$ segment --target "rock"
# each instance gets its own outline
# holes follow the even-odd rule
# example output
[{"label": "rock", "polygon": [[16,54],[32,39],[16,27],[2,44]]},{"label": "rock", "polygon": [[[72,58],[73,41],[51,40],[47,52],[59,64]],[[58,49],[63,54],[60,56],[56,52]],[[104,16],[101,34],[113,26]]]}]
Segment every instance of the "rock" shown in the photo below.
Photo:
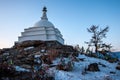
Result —
[{"label": "rock", "polygon": [[17,55],[18,60],[19,59],[24,57],[21,55]]},{"label": "rock", "polygon": [[24,64],[20,66],[24,68],[31,69],[32,67],[32,66]]},{"label": "rock", "polygon": [[3,61],[1,54],[0,57],[0,63],[4,62]]},{"label": "rock", "polygon": [[65,70],[63,65],[60,64],[56,66],[56,69],[61,70]]},{"label": "rock", "polygon": [[44,63],[48,64],[52,64],[52,62],[49,55],[42,55],[41,58]]},{"label": "rock", "polygon": [[30,46],[34,47],[39,46],[39,45],[44,46],[45,44],[45,42],[44,41],[36,40],[30,40],[26,41],[18,43],[15,44],[14,48],[19,48],[17,49],[21,48],[32,47]]},{"label": "rock", "polygon": [[116,61],[112,60],[107,60],[111,63],[114,63]]},{"label": "rock", "polygon": [[74,63],[71,61],[64,61],[66,60],[62,58],[59,63],[56,67],[56,69],[66,71],[72,71],[74,66]]},{"label": "rock", "polygon": [[[13,66],[8,65],[6,62],[2,64],[0,64],[0,78],[2,77],[13,77],[15,72],[15,70]],[[12,74],[12,75],[11,75]],[[1,79],[0,79],[1,80]]]},{"label": "rock", "polygon": [[88,69],[86,70],[90,71],[94,71],[92,72],[96,71],[100,71],[100,70],[97,63],[93,63],[89,65],[88,64]]},{"label": "rock", "polygon": [[86,59],[84,58],[79,58],[80,61],[84,61]]},{"label": "rock", "polygon": [[120,70],[120,65],[117,65],[116,68],[118,70]]},{"label": "rock", "polygon": [[[19,66],[27,69],[33,70],[31,69],[33,65],[37,65],[37,64],[40,65],[39,60],[37,60],[36,59],[37,63],[35,61],[35,57],[37,56],[41,58],[44,63],[49,65],[49,67],[56,67],[56,66],[61,70],[69,71],[72,70],[73,67],[72,67],[71,63],[66,64],[65,66],[61,65],[52,65],[52,61],[55,59],[61,57],[59,56],[67,57],[67,58],[71,55],[75,57],[74,59],[73,61],[79,61],[79,59],[76,58],[77,55],[78,57],[78,53],[77,50],[74,49],[73,46],[67,45],[63,45],[56,41],[44,41],[35,40],[31,41],[26,41],[18,43],[14,43],[16,44],[11,48],[0,49],[0,63],[2,63],[4,59],[4,55],[5,56],[5,60],[6,62],[10,60],[11,58],[13,62],[14,67],[15,66]],[[22,74],[18,72],[17,74],[16,72],[16,78],[13,79],[18,80],[23,80],[21,76],[27,75],[30,73],[25,73],[23,74],[22,72]],[[29,75],[25,80],[32,80],[30,79],[26,79],[30,77]],[[53,79],[51,77],[49,78],[48,76],[48,80],[49,80]],[[81,59],[82,62],[84,60],[82,59]],[[9,59],[6,59],[7,58]]]},{"label": "rock", "polygon": [[103,79],[104,80],[113,80],[111,76],[109,75],[105,75]]},{"label": "rock", "polygon": [[27,50],[35,48],[31,46],[31,47],[24,48],[24,50]]},{"label": "rock", "polygon": [[120,61],[119,60],[118,65],[120,65]]},{"label": "rock", "polygon": [[9,56],[11,54],[7,53],[3,53],[3,56]]},{"label": "rock", "polygon": [[24,55],[28,55],[29,53],[28,52],[24,52]]},{"label": "rock", "polygon": [[114,63],[118,61],[118,59],[116,58],[112,58],[108,60],[110,63]]},{"label": "rock", "polygon": [[97,63],[103,67],[107,67],[107,66],[101,63],[101,62]]},{"label": "rock", "polygon": [[116,74],[116,72],[112,71],[109,72],[112,74]]},{"label": "rock", "polygon": [[3,51],[4,50],[0,49],[0,55],[3,54]]},{"label": "rock", "polygon": [[15,65],[21,65],[22,64],[20,60],[16,60],[14,61]]}]

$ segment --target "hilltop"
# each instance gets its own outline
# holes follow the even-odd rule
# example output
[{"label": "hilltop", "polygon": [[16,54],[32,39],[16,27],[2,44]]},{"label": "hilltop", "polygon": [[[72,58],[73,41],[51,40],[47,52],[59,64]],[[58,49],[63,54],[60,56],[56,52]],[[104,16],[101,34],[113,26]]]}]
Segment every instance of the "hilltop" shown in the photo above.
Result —
[{"label": "hilltop", "polygon": [[[24,41],[26,42],[19,43],[15,43],[15,44],[12,48],[8,48],[2,49],[0,51],[0,79],[3,80],[7,80],[5,79],[12,80],[54,80],[119,80],[120,78],[120,62],[115,62],[111,63],[105,60],[87,56],[84,54],[79,53],[75,48],[69,45],[63,45],[55,41]],[[6,74],[7,72],[7,76]]]}]

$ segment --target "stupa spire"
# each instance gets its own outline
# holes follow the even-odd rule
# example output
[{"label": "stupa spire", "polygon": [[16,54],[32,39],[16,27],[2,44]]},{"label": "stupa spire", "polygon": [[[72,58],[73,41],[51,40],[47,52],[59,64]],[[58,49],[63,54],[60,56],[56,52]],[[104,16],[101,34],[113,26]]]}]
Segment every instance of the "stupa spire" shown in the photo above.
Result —
[{"label": "stupa spire", "polygon": [[46,12],[47,12],[47,8],[45,7],[43,7],[43,11],[42,9],[43,13],[43,16],[42,14],[41,20],[48,20]]}]

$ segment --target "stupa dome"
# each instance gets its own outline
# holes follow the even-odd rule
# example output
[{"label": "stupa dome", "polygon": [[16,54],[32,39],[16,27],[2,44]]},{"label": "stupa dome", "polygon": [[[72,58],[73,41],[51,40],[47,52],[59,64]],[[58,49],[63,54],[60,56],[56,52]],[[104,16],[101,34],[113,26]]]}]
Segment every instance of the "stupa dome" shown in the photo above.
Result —
[{"label": "stupa dome", "polygon": [[37,22],[36,22],[33,27],[54,27],[54,26],[50,21],[46,20],[41,20]]}]

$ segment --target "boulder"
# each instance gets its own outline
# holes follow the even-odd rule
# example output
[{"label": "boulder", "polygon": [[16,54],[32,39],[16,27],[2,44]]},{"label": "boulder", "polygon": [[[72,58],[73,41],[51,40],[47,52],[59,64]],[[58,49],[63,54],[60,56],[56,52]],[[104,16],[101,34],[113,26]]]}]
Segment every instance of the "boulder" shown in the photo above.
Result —
[{"label": "boulder", "polygon": [[120,65],[117,65],[116,68],[118,70],[120,70]]},{"label": "boulder", "polygon": [[93,72],[97,71],[101,71],[100,70],[97,63],[93,63],[89,65],[88,64],[88,69],[86,70],[90,71],[94,71]]}]

